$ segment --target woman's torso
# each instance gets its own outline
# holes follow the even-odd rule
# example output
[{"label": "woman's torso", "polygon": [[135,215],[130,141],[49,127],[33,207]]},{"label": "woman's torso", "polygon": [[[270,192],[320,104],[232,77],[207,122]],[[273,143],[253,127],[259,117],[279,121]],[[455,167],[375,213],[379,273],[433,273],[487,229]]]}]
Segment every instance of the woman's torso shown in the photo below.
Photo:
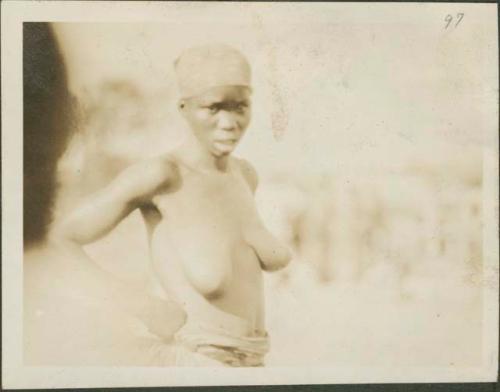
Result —
[{"label": "woman's torso", "polygon": [[[224,312],[234,315],[247,321],[249,328],[248,334],[264,330],[264,307],[262,273],[258,256],[259,247],[266,246],[265,241],[273,241],[273,237],[265,230],[258,216],[252,192],[240,171],[234,160],[226,173],[200,172],[178,163],[179,178],[175,187],[166,193],[156,195],[152,200],[156,211],[156,218],[148,217],[148,213],[144,214],[149,225],[151,254],[153,265],[162,285],[169,295],[181,303],[187,310],[188,318],[204,318],[203,309],[212,306]],[[219,296],[209,299],[203,297],[187,279],[185,271],[185,264],[193,260],[204,263],[205,268],[228,268],[231,272],[224,284],[224,289]],[[208,312],[206,317],[214,317],[215,312]],[[217,322],[217,320],[202,320],[208,322]]]}]

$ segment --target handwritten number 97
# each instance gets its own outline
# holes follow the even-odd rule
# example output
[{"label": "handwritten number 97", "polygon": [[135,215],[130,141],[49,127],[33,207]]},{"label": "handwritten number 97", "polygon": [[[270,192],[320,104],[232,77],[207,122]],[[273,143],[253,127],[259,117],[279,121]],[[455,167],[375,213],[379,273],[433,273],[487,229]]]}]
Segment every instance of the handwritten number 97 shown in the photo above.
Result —
[{"label": "handwritten number 97", "polygon": [[[446,26],[445,24],[445,29],[447,29],[453,21],[454,17],[450,14],[448,14],[445,18]],[[457,13],[456,18],[457,20],[454,26],[456,28],[463,18],[464,17],[464,13]]]}]

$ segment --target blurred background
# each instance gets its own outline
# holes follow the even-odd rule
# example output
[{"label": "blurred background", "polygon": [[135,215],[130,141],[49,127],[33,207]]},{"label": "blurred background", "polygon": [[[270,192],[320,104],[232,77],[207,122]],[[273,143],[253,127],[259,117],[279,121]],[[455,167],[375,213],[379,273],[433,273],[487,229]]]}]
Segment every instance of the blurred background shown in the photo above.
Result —
[{"label": "blurred background", "polygon": [[[53,25],[68,66],[70,87],[79,104],[79,130],[59,166],[61,188],[56,215],[76,207],[80,198],[106,185],[117,173],[132,162],[168,151],[182,140],[172,62],[183,48],[206,42],[225,42],[245,52],[254,70],[253,121],[236,154],[252,161],[262,179],[256,196],[260,213],[269,228],[292,248],[295,258],[287,270],[266,276],[267,323],[273,344],[267,365],[418,365],[439,366],[480,364],[482,342],[482,219],[483,147],[497,143],[496,18],[476,8],[476,15],[466,14],[460,25],[446,28],[445,14],[430,7],[412,8],[412,13],[369,11],[360,16],[328,8],[291,9],[284,3],[278,12],[267,12],[268,4],[262,4],[223,22],[212,22],[205,18],[159,23],[57,23]],[[108,236],[86,249],[96,262],[137,288],[149,288],[154,277],[149,270],[146,230],[137,211]],[[458,5],[447,5],[452,16],[459,12]]]}]

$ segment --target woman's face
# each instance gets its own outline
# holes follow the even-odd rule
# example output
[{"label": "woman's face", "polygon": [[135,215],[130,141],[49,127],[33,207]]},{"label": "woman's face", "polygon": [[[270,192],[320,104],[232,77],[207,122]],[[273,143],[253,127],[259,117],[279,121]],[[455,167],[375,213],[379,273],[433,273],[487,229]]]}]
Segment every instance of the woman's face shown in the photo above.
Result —
[{"label": "woman's face", "polygon": [[251,92],[248,87],[238,86],[221,86],[212,88],[201,95],[187,99],[181,101],[180,106],[182,114],[188,123],[194,135],[199,142],[204,147],[212,154],[218,157],[227,155],[233,152],[248,126],[251,118],[250,96]]}]

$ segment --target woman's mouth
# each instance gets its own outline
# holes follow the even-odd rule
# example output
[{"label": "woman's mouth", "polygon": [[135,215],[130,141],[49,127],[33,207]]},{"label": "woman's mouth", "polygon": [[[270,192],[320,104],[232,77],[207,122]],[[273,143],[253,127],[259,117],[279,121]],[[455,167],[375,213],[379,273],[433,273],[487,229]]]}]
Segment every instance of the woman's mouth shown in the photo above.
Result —
[{"label": "woman's mouth", "polygon": [[215,140],[213,144],[214,144],[215,148],[224,153],[228,153],[232,151],[235,147],[237,142],[237,140],[232,139],[229,139],[225,140]]},{"label": "woman's mouth", "polygon": [[233,145],[237,142],[236,141],[235,139],[222,139],[220,140],[215,140],[215,143],[220,144],[229,145]]}]

